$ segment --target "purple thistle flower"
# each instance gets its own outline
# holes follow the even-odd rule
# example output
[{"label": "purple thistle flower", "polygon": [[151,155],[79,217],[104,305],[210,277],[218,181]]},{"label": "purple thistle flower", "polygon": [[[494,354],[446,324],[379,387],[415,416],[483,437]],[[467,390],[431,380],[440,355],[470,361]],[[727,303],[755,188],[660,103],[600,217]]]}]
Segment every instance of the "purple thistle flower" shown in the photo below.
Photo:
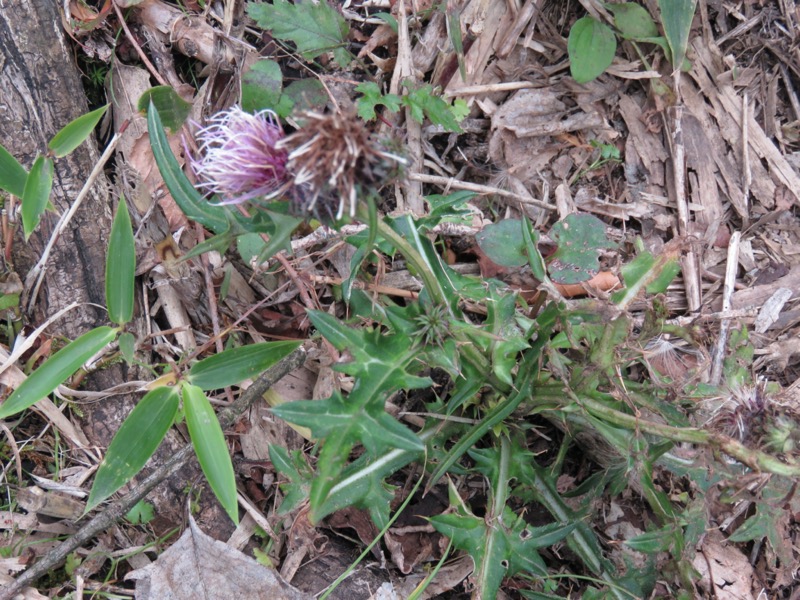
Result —
[{"label": "purple thistle flower", "polygon": [[208,192],[218,194],[222,199],[221,204],[235,204],[261,197],[272,198],[283,192],[291,181],[286,171],[287,151],[276,149],[276,145],[285,135],[273,112],[266,110],[253,114],[246,113],[236,105],[228,109],[217,113],[210,121],[208,125],[197,132],[200,158],[190,158],[191,167],[200,181],[197,187]]}]

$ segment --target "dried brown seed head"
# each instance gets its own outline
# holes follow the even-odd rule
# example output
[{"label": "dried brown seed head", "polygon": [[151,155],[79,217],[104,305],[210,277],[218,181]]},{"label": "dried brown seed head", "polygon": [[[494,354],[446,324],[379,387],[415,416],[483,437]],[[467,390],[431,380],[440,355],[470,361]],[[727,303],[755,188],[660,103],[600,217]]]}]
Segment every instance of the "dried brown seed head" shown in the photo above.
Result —
[{"label": "dried brown seed head", "polygon": [[362,120],[352,113],[336,111],[325,114],[310,112],[298,116],[301,128],[281,141],[278,147],[288,152],[287,170],[292,176],[295,189],[294,200],[303,210],[334,214],[338,221],[346,212],[351,218],[355,216],[359,197],[375,193],[378,189],[398,176],[400,166],[406,163],[403,158],[391,153],[377,140],[373,137]]}]

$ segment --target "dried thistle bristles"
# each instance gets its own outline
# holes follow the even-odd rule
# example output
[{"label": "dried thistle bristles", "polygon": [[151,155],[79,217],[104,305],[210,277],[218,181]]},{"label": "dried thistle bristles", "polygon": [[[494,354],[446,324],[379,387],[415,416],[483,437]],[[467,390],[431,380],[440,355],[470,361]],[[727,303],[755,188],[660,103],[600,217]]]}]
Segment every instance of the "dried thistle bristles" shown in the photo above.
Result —
[{"label": "dried thistle bristles", "polygon": [[[359,196],[374,193],[378,188],[397,176],[400,166],[406,164],[404,159],[387,151],[379,142],[372,137],[363,122],[354,114],[336,111],[327,114],[305,113],[298,118],[303,127],[279,142],[277,147],[288,152],[287,170],[293,177],[295,200],[302,210],[333,213],[333,207],[337,204],[335,218],[340,220],[346,211],[351,218],[355,217]],[[317,207],[317,203],[332,204],[324,207]]]}]

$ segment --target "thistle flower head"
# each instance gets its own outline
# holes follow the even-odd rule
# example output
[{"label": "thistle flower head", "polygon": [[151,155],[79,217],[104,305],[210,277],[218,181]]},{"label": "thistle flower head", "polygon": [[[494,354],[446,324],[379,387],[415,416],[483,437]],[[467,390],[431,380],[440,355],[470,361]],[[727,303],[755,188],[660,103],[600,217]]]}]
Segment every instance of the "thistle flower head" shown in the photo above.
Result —
[{"label": "thistle flower head", "polygon": [[270,111],[261,111],[255,114],[249,114],[236,105],[228,109],[217,113],[206,127],[200,129],[197,134],[200,154],[199,158],[190,158],[192,168],[200,181],[198,188],[220,195],[223,204],[235,204],[262,197],[268,198],[275,197],[286,189],[289,179],[286,168],[287,152],[276,147],[278,143],[285,135],[274,114]]},{"label": "thistle flower head", "polygon": [[340,220],[346,211],[351,218],[355,216],[359,195],[373,193],[377,188],[396,176],[400,165],[405,164],[405,159],[387,151],[381,143],[373,138],[363,122],[354,114],[338,111],[325,114],[305,113],[298,118],[303,127],[278,143],[277,147],[288,152],[287,170],[292,174],[293,197],[303,211],[314,211],[324,217],[335,215],[336,220]]}]

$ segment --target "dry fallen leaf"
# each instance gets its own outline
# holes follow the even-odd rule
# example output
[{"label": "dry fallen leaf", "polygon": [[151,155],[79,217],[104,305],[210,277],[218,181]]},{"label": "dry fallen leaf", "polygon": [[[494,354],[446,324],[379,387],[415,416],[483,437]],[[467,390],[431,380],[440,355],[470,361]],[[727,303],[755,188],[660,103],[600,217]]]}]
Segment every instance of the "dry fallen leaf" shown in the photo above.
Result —
[{"label": "dry fallen leaf", "polygon": [[216,540],[202,532],[190,515],[189,526],[178,541],[167,550],[152,564],[129,573],[125,578],[136,580],[135,596],[137,600],[187,600],[233,598],[260,600],[309,600],[313,598],[289,585],[274,572],[224,543]]}]

